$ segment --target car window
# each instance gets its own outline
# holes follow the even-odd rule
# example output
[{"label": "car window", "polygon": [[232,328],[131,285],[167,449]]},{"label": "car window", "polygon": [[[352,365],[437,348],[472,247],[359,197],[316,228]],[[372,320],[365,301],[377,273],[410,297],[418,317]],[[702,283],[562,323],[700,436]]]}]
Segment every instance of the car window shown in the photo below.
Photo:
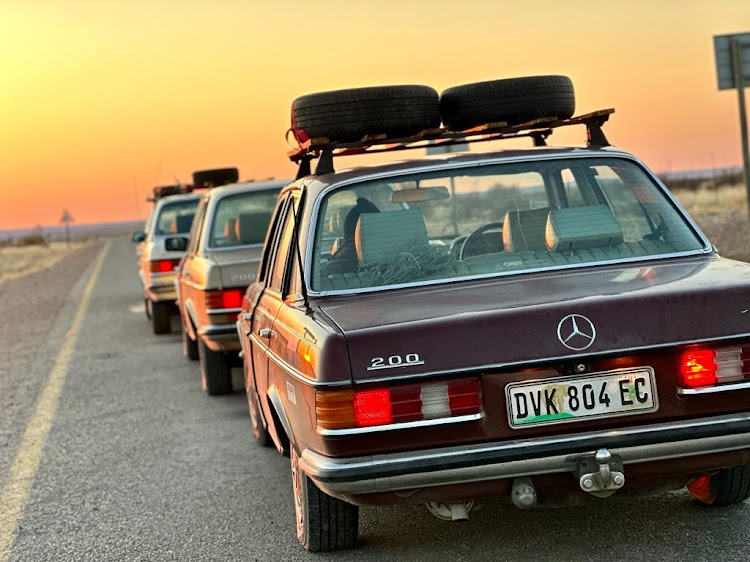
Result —
[{"label": "car window", "polygon": [[190,239],[187,253],[191,255],[196,254],[198,250],[200,238],[204,223],[204,217],[207,204],[207,199],[201,199],[196,211],[190,231]]},{"label": "car window", "polygon": [[291,210],[291,206],[287,206],[280,233],[274,252],[274,256],[269,286],[274,289],[281,291],[285,268],[287,263],[287,257],[289,253],[290,242],[292,238],[294,230],[294,218]]},{"label": "car window", "polygon": [[222,248],[256,244],[260,244],[264,242],[273,209],[276,203],[280,189],[241,193],[224,197],[217,204],[213,215],[208,244],[209,248]]},{"label": "car window", "polygon": [[406,284],[622,260],[701,250],[704,244],[655,183],[637,164],[623,159],[603,157],[531,161],[489,166],[478,166],[400,176],[389,180],[367,181],[333,190],[323,198],[317,218],[312,256],[311,286],[316,290],[331,291]]},{"label": "car window", "polygon": [[196,208],[198,203],[198,199],[183,201],[177,201],[169,203],[165,203],[161,208],[159,215],[155,225],[155,234],[159,235],[176,234],[185,234],[189,233]]}]

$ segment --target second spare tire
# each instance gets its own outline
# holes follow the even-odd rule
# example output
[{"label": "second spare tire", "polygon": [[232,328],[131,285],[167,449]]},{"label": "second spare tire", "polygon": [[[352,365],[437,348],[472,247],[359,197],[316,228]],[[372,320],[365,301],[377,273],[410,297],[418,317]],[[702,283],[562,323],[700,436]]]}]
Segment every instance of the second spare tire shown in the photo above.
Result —
[{"label": "second spare tire", "polygon": [[292,103],[292,132],[299,143],[311,139],[324,137],[333,142],[357,141],[366,135],[385,135],[389,138],[407,137],[426,129],[439,127],[441,118],[438,93],[431,87],[417,85],[403,85],[359,88],[315,93],[299,97]]},{"label": "second spare tire", "polygon": [[566,119],[572,116],[575,110],[575,97],[572,81],[567,76],[549,75],[505,79],[462,85],[447,89],[441,94],[441,108],[443,124],[454,130],[463,130],[489,123],[505,122],[510,126],[545,117],[556,117],[560,119]]}]

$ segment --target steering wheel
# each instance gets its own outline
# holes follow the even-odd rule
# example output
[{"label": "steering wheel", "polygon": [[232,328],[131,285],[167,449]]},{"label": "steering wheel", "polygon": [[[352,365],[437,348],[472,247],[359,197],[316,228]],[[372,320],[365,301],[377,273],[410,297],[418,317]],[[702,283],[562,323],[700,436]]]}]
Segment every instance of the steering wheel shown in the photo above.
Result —
[{"label": "steering wheel", "polygon": [[472,253],[468,255],[468,249],[472,244],[475,245],[481,235],[491,230],[495,230],[497,229],[502,230],[503,222],[491,222],[493,223],[488,223],[479,227],[473,231],[464,239],[459,252],[459,260],[462,261],[467,257],[471,257],[473,255],[478,255],[478,252]]}]

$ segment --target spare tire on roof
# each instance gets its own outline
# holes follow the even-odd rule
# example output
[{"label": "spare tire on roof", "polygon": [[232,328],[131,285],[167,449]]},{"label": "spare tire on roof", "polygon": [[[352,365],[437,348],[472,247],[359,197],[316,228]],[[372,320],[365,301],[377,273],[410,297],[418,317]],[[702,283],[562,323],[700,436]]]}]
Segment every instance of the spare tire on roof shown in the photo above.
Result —
[{"label": "spare tire on roof", "polygon": [[237,168],[221,168],[219,169],[213,169],[197,171],[193,173],[193,185],[196,187],[215,187],[237,182],[239,178],[239,172]]},{"label": "spare tire on roof", "polygon": [[390,138],[411,136],[425,129],[436,128],[440,125],[440,107],[438,93],[431,87],[414,85],[358,88],[309,94],[296,98],[292,105],[292,125],[291,130],[298,142],[304,142],[309,139],[326,137],[331,141],[356,141],[367,135],[385,135]]},{"label": "spare tire on roof", "polygon": [[573,115],[575,108],[575,99],[572,81],[566,76],[549,75],[506,79],[469,84],[446,89],[441,96],[441,108],[443,124],[454,130],[464,130],[488,123],[505,122],[512,126],[542,117],[556,117],[560,119],[567,119]]}]

